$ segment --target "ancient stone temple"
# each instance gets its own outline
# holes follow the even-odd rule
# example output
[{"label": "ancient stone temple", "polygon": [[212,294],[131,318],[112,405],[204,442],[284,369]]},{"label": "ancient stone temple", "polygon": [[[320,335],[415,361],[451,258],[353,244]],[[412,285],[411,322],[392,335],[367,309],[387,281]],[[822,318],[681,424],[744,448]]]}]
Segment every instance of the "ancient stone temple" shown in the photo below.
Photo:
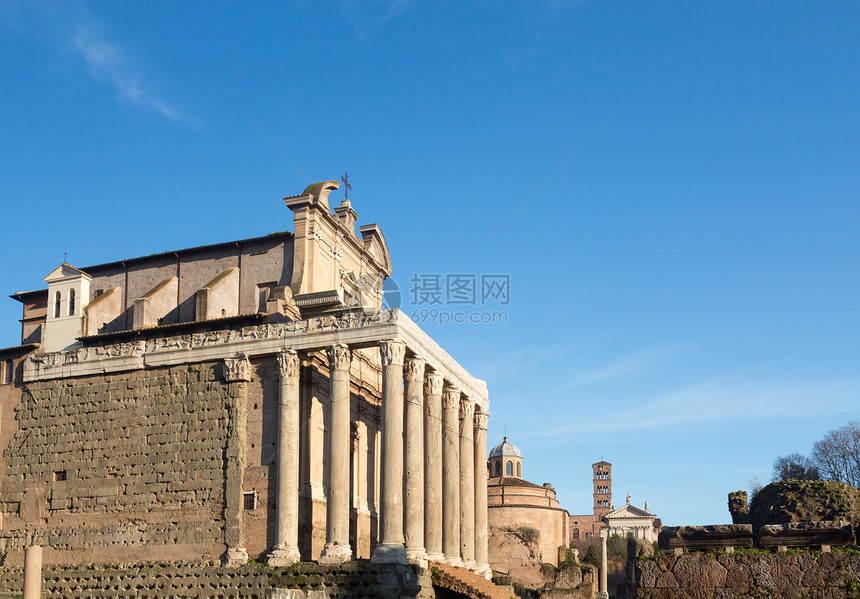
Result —
[{"label": "ancient stone temple", "polygon": [[327,198],[340,184],[327,180],[283,201],[293,213],[294,231],[79,268],[63,263],[45,277],[46,288],[12,295],[23,304],[21,345],[0,350],[0,444],[4,448],[0,489],[0,552],[6,565],[20,564],[26,547],[42,545],[45,564],[195,560],[219,560],[235,566],[260,557],[276,567],[302,560],[334,565],[362,557],[376,564],[442,561],[488,575],[486,434],[488,390],[400,311],[382,309],[382,281],[392,273],[388,248],[378,225],[356,227],[357,215],[346,199],[332,212]]}]

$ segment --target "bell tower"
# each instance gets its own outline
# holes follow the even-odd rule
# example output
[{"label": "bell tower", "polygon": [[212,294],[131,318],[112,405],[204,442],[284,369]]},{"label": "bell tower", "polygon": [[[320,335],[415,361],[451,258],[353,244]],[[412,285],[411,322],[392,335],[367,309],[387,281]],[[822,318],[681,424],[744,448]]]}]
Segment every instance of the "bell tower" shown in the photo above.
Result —
[{"label": "bell tower", "polygon": [[593,469],[593,477],[594,519],[598,520],[610,512],[612,504],[611,474],[612,464],[604,461],[600,461],[592,465]]}]

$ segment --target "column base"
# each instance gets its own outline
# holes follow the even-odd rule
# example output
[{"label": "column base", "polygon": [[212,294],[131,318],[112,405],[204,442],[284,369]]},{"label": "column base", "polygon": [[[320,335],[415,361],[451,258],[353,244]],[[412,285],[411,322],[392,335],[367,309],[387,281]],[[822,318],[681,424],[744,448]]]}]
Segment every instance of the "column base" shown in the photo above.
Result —
[{"label": "column base", "polygon": [[427,556],[428,561],[443,562],[445,561],[445,557],[443,553],[439,552],[428,552],[426,558]]},{"label": "column base", "polygon": [[274,567],[283,567],[290,566],[301,560],[301,557],[298,548],[289,548],[285,546],[280,547],[276,546],[267,556],[268,564]]},{"label": "column base", "polygon": [[340,564],[352,560],[352,549],[349,544],[330,542],[325,545],[321,554],[318,560],[318,563],[323,564]]},{"label": "column base", "polygon": [[482,576],[488,580],[490,580],[492,576],[492,570],[488,564],[478,564],[477,569],[477,573]]},{"label": "column base", "polygon": [[463,560],[459,557],[453,557],[445,556],[442,561],[452,566],[457,567],[464,567]]},{"label": "column base", "polygon": [[408,564],[407,554],[403,545],[395,543],[385,544],[383,543],[376,547],[371,559],[371,563],[383,564],[390,563]]},{"label": "column base", "polygon": [[595,599],[609,599],[609,593],[605,591],[600,591],[595,594]]},{"label": "column base", "polygon": [[463,560],[463,564],[462,567],[477,572],[477,563],[473,560]]},{"label": "column base", "polygon": [[223,560],[225,566],[232,567],[238,567],[244,565],[248,562],[248,554],[245,548],[239,547],[228,548]]}]

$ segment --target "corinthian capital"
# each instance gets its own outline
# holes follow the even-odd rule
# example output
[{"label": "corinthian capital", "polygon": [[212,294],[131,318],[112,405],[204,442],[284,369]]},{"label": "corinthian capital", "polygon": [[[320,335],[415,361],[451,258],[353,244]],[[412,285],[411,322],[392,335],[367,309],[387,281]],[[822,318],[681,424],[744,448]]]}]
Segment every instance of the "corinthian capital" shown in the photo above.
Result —
[{"label": "corinthian capital", "polygon": [[488,422],[488,412],[476,406],[474,425],[475,429],[486,430]]},{"label": "corinthian capital", "polygon": [[246,355],[239,355],[230,357],[224,359],[225,380],[228,382],[250,381],[250,363]]},{"label": "corinthian capital", "polygon": [[475,402],[467,398],[463,398],[460,403],[459,408],[459,415],[460,419],[469,419],[473,416],[475,408]]},{"label": "corinthian capital", "polygon": [[402,365],[404,361],[406,344],[402,341],[388,340],[380,343],[380,349],[382,364],[385,366]]},{"label": "corinthian capital", "polygon": [[297,352],[293,350],[286,350],[277,354],[276,353],[280,374],[281,376],[287,378],[297,378],[299,375],[299,361]]},{"label": "corinthian capital", "polygon": [[426,395],[435,395],[433,396],[441,395],[444,381],[443,377],[436,372],[429,372],[426,377],[424,391]]},{"label": "corinthian capital", "polygon": [[444,386],[442,397],[443,408],[451,409],[452,408],[458,408],[461,394],[460,390],[456,387],[450,385]]},{"label": "corinthian capital", "polygon": [[423,379],[425,363],[421,358],[413,357],[405,359],[404,366],[404,376],[406,381],[413,382],[420,381]]},{"label": "corinthian capital", "polygon": [[327,348],[327,354],[331,370],[349,370],[351,359],[351,352],[348,346],[343,344],[337,344]]}]

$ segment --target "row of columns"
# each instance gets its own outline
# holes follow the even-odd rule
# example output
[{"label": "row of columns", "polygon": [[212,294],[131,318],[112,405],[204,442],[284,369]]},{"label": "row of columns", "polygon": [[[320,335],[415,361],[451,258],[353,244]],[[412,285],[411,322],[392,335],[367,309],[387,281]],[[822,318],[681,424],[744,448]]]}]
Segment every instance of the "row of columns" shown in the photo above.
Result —
[{"label": "row of columns", "polygon": [[[426,369],[423,359],[406,356],[406,344],[392,339],[379,344],[382,361],[382,400],[381,497],[379,503],[380,538],[371,560],[377,563],[405,563],[409,560],[443,560],[488,574],[487,525],[486,411],[476,411],[477,404],[439,374]],[[330,473],[326,512],[326,542],[319,560],[323,563],[340,563],[353,558],[349,540],[350,371],[351,351],[347,345],[334,345],[327,350],[330,367],[331,395],[327,438]],[[279,405],[276,544],[268,559],[271,565],[289,565],[299,560],[298,539],[299,402],[299,359],[295,351],[287,350],[278,355],[281,377]]]}]

